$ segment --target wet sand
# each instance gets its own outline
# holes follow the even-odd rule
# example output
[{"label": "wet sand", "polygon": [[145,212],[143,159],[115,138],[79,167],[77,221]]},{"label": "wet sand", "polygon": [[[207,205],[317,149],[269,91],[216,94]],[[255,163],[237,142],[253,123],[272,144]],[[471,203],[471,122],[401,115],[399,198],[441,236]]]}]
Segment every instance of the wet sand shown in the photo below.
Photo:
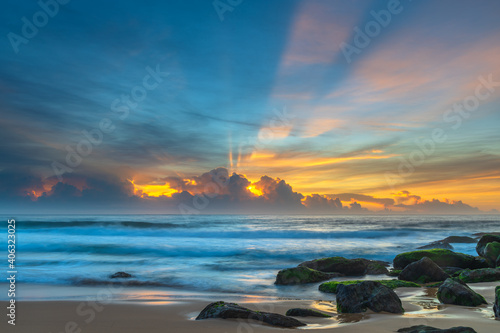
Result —
[{"label": "wet sand", "polygon": [[[35,333],[88,332],[94,333],[205,332],[209,333],[232,332],[273,332],[296,331],[296,329],[284,329],[272,327],[252,321],[214,319],[198,321],[193,320],[209,302],[218,300],[235,301],[230,298],[225,299],[220,297],[214,299],[208,298],[201,298],[170,300],[166,301],[158,299],[135,301],[114,301],[107,304],[95,303],[91,301],[18,301],[16,308],[16,326],[7,325],[7,315],[2,315],[3,319],[0,328],[1,332]],[[312,307],[330,314],[333,318],[297,318],[309,325],[302,329],[318,329],[339,332],[395,332],[399,328],[417,325],[426,325],[442,328],[449,328],[455,326],[470,326],[478,332],[500,332],[500,321],[494,319],[492,308],[494,297],[494,287],[499,283],[479,283],[469,285],[487,299],[489,305],[473,308],[439,304],[435,296],[436,289],[424,288],[400,288],[396,291],[402,300],[406,313],[402,315],[369,313],[359,314],[345,314],[337,315],[334,295],[325,294],[325,301],[309,300],[273,300],[258,298],[245,298],[237,303],[258,311],[274,312],[284,314],[288,309],[296,307]],[[6,310],[7,302],[1,301],[1,308]]]}]

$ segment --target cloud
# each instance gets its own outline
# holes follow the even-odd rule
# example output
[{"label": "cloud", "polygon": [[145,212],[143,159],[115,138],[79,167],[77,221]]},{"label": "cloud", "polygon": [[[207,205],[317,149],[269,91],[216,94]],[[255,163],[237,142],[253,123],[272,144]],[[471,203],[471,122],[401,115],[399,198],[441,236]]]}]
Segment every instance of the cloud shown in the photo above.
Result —
[{"label": "cloud", "polygon": [[385,206],[391,206],[395,204],[394,199],[388,198],[376,198],[372,196],[368,195],[351,193],[342,193],[340,194],[327,194],[326,196],[330,198],[337,198],[341,200],[342,201],[359,201],[363,202],[379,204]]},{"label": "cloud", "polygon": [[337,212],[342,210],[343,206],[341,202],[338,198],[334,199],[329,198],[329,197],[317,194],[312,194],[305,197],[304,204],[308,209],[314,213],[320,213]]},{"label": "cloud", "polygon": [[404,208],[406,212],[415,212],[429,214],[472,214],[481,212],[477,207],[473,207],[460,201],[442,201],[435,199],[430,200],[426,200],[412,205],[407,205],[403,204],[395,205],[395,207]]},{"label": "cloud", "polygon": [[416,195],[411,195],[409,191],[404,190],[394,194],[394,196],[398,205],[404,204],[409,205],[414,205],[420,202],[421,201],[421,197]]},{"label": "cloud", "polygon": [[[91,212],[100,213],[104,212],[151,213],[245,213],[292,214],[296,213],[319,214],[361,214],[377,212],[420,213],[434,214],[443,213],[457,214],[480,213],[479,209],[459,201],[422,200],[420,196],[404,191],[393,194],[394,198],[379,198],[365,194],[347,193],[322,195],[317,193],[306,195],[293,190],[292,186],[283,179],[264,176],[252,183],[244,174],[231,173],[225,168],[220,167],[200,175],[181,178],[172,176],[139,183],[110,174],[66,174],[62,183],[54,177],[43,178],[25,171],[19,172],[8,170],[0,170],[0,211],[10,212],[14,209],[25,212]],[[379,210],[370,210],[362,205],[376,204],[381,206]],[[158,186],[169,190],[164,192],[158,191]]]}]

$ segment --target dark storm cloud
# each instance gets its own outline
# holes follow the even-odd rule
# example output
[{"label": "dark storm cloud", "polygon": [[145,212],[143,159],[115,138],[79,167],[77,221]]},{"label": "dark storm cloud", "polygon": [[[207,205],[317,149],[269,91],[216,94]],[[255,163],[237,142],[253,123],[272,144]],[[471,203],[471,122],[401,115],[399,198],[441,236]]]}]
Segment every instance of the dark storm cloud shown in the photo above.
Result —
[{"label": "dark storm cloud", "polygon": [[[362,202],[384,203],[386,208],[399,212],[435,214],[440,213],[479,213],[478,209],[460,201],[443,202],[435,199],[431,201],[422,201],[419,197],[404,190],[396,195],[398,204],[389,205],[389,199],[380,199],[358,194],[342,194],[337,197],[314,194],[305,196],[295,191],[285,180],[263,176],[256,182],[252,183],[243,175],[234,173],[230,175],[226,168],[218,168],[200,175],[184,179],[177,177],[162,178],[157,184],[167,184],[177,191],[170,196],[148,197],[147,193],[134,191],[134,186],[130,181],[108,174],[94,174],[90,177],[85,175],[73,173],[64,178],[64,182],[59,182],[56,176],[44,179],[24,171],[0,170],[0,198],[5,205],[0,210],[5,211],[19,210],[25,213],[32,212],[74,212],[97,213],[104,212],[197,214],[210,213],[271,213],[288,214],[293,213],[316,214],[363,214],[371,212],[353,199],[358,198]],[[351,202],[346,207],[341,203],[344,198]],[[250,187],[261,192],[257,195],[250,191]]]}]

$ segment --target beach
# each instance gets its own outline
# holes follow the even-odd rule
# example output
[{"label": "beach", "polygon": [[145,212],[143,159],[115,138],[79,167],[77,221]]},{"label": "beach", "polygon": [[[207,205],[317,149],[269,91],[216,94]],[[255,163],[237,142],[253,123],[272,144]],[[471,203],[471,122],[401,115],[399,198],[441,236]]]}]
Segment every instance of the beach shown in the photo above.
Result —
[{"label": "beach", "polygon": [[[388,276],[396,256],[451,236],[457,236],[476,241],[445,243],[468,258],[475,258],[478,234],[495,230],[498,224],[497,216],[328,216],[263,216],[241,215],[197,216],[186,221],[178,216],[147,215],[57,216],[17,216],[16,236],[19,241],[16,250],[16,326],[8,325],[6,315],[1,325],[2,331],[38,333],[95,332],[265,332],[290,329],[274,327],[254,320],[216,319],[194,320],[207,305],[217,301],[232,302],[254,311],[284,314],[291,308],[311,308],[327,314],[332,318],[295,317],[307,325],[296,329],[333,330],[337,332],[394,332],[401,328],[419,325],[447,328],[455,326],[469,326],[480,332],[497,332],[500,323],[493,316],[494,289],[498,282],[468,283],[473,290],[485,297],[487,304],[473,307],[443,304],[436,297],[437,287],[407,287],[394,289],[403,304],[404,314],[375,313],[369,309],[360,314],[337,311],[336,294],[318,290],[323,281],[286,285],[275,284],[278,272],[312,259],[341,256],[350,263],[355,258],[383,264],[382,271],[334,277],[331,281],[370,280],[397,280],[397,275]],[[8,299],[6,293],[0,295],[1,306],[7,313]],[[126,277],[112,278],[116,272],[121,272]],[[0,283],[0,290],[8,290],[7,283]]]},{"label": "beach", "polygon": [[[394,332],[401,328],[416,325],[427,325],[440,328],[448,328],[456,326],[466,326],[474,328],[478,332],[497,332],[500,322],[494,319],[492,309],[494,298],[493,287],[499,283],[479,283],[470,285],[474,290],[480,293],[486,298],[488,305],[473,308],[451,305],[440,305],[433,295],[435,288],[399,288],[395,290],[403,303],[405,314],[401,315],[373,313],[369,311],[362,314],[336,314],[334,295],[326,295],[325,300],[274,300],[255,297],[230,297],[213,299],[206,296],[190,299],[168,298],[163,299],[154,298],[131,301],[114,301],[94,304],[96,310],[93,317],[88,310],[93,307],[82,306],[82,301],[20,301],[17,306],[17,322],[15,327],[7,324],[5,319],[0,326],[2,332],[35,333],[86,332],[99,333],[119,332],[124,333],[145,332],[149,333],[162,332],[273,332],[294,331],[298,329],[285,329],[273,327],[250,320],[217,319],[201,320],[193,320],[208,303],[216,300],[235,301],[239,304],[254,310],[275,312],[283,314],[290,308],[309,307],[331,314],[333,318],[298,318],[309,325],[300,330],[318,329],[339,332]],[[80,307],[86,315],[78,315],[77,310]],[[1,307],[5,308],[7,302],[1,302]],[[94,292],[100,292],[97,287]]]}]

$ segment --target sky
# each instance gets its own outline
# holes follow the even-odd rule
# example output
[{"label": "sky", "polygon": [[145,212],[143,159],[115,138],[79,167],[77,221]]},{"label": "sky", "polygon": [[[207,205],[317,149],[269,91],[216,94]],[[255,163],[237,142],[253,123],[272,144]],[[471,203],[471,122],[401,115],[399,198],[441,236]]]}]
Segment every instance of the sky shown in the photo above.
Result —
[{"label": "sky", "polygon": [[244,213],[363,214],[380,213],[476,214],[498,213],[500,188],[500,26],[498,1],[412,1],[228,0],[112,1],[44,0],[11,2],[0,14],[2,41],[0,45],[0,211],[4,213],[177,213],[181,214]]}]

